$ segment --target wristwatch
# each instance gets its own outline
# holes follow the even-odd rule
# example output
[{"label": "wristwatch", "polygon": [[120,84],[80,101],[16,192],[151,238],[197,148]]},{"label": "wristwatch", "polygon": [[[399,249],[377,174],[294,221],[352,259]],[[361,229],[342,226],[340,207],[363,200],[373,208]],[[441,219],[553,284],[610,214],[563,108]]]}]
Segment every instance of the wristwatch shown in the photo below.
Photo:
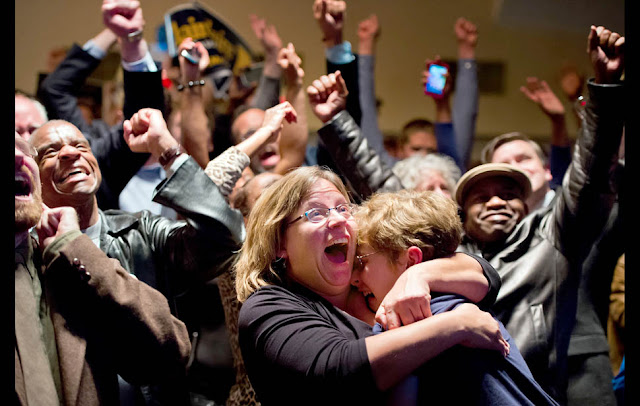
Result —
[{"label": "wristwatch", "polygon": [[182,148],[180,144],[177,144],[163,151],[159,158],[159,162],[163,167],[167,165],[172,160],[183,153]]},{"label": "wristwatch", "polygon": [[142,39],[143,35],[143,30],[141,29],[139,29],[135,31],[128,34],[127,37],[128,41],[130,42],[134,42],[138,40]]}]

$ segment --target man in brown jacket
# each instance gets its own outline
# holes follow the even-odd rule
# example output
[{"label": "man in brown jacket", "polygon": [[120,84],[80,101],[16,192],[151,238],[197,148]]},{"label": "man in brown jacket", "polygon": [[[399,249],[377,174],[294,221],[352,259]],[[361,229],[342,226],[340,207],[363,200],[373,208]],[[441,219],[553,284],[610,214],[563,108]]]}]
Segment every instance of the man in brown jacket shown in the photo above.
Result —
[{"label": "man in brown jacket", "polygon": [[[87,236],[81,233],[76,212],[70,207],[48,208],[42,204],[39,172],[34,157],[38,152],[16,133],[15,144],[15,403],[22,405],[119,405],[118,374],[131,382],[146,384],[164,381],[184,371],[191,346],[185,325],[171,314],[166,298],[156,290],[139,281],[122,267],[118,261],[107,257]],[[28,231],[35,225],[39,242]]]}]

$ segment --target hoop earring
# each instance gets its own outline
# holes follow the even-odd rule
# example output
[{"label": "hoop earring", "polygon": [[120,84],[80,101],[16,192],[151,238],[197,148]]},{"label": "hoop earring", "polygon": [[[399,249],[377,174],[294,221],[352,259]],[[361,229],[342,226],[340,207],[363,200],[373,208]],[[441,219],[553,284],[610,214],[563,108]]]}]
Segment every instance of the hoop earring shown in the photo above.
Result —
[{"label": "hoop earring", "polygon": [[273,268],[277,270],[282,272],[286,271],[286,261],[284,257],[277,257],[277,258],[272,264]]}]

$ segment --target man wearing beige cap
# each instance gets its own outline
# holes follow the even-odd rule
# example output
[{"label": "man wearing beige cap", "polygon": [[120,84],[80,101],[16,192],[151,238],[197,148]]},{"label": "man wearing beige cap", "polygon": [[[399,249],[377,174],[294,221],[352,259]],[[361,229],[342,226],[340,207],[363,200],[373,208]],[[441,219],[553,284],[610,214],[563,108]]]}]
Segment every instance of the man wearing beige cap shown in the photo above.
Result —
[{"label": "man wearing beige cap", "polygon": [[500,247],[522,219],[528,214],[526,199],[530,196],[532,188],[529,176],[519,168],[509,164],[497,163],[491,163],[474,167],[463,175],[457,184],[455,198],[465,214],[463,217],[466,233],[482,250],[495,244]]},{"label": "man wearing beige cap", "polygon": [[[494,266],[502,278],[502,286],[492,310],[514,338],[533,375],[543,388],[562,404],[566,402],[569,371],[567,367],[568,346],[575,319],[579,275],[581,259],[602,226],[606,216],[596,215],[603,207],[591,204],[601,194],[599,187],[592,188],[585,182],[591,178],[585,161],[577,161],[569,168],[571,183],[577,187],[561,191],[554,203],[544,209],[529,213],[526,202],[531,193],[531,183],[527,174],[516,166],[500,163],[490,163],[477,166],[468,171],[457,183],[455,198],[460,206],[466,235],[460,250],[466,252],[480,254]],[[593,379],[597,382],[591,387],[602,387],[595,397],[599,404],[612,404],[606,402],[613,399],[610,371],[603,367]]]},{"label": "man wearing beige cap", "polygon": [[589,95],[584,122],[563,185],[550,205],[530,213],[526,202],[532,188],[528,175],[518,167],[502,163],[490,163],[477,166],[464,174],[457,184],[455,196],[460,207],[466,236],[459,250],[482,255],[495,267],[502,279],[502,286],[492,310],[513,337],[534,376],[544,389],[562,404],[599,405],[616,405],[611,383],[612,376],[606,357],[587,354],[577,370],[569,367],[569,342],[575,322],[582,262],[603,229],[616,196],[611,175],[623,132],[624,88],[620,79],[623,68],[624,37],[600,27],[591,27],[587,47],[596,76],[588,82]]}]

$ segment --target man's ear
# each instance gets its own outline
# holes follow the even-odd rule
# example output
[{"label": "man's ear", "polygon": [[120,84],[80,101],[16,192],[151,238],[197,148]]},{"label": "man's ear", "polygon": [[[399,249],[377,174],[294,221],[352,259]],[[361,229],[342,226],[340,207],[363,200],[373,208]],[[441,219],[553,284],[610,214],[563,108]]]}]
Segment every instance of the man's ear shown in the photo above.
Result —
[{"label": "man's ear", "polygon": [[415,246],[408,247],[407,254],[408,259],[407,263],[407,267],[409,267],[417,264],[423,262],[423,251],[419,248]]}]

